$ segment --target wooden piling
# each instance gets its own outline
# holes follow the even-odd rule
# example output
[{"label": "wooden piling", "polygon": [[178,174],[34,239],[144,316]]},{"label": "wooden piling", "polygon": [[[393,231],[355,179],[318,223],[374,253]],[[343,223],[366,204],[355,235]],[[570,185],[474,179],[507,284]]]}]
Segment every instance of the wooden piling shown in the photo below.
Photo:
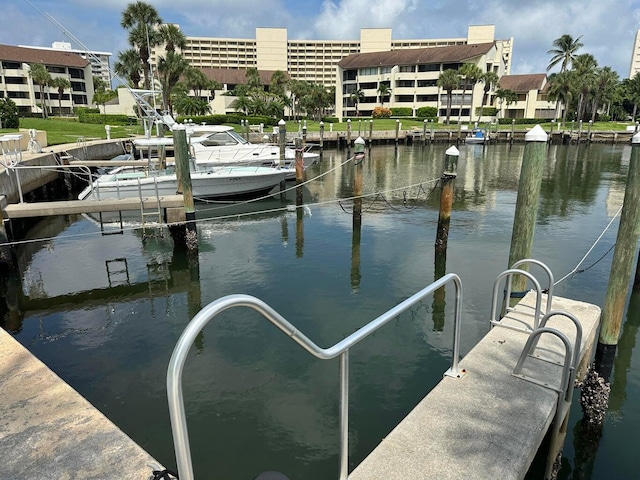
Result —
[{"label": "wooden piling", "polygon": [[370,149],[372,145],[373,127],[373,119],[370,119],[369,124],[369,147]]},{"label": "wooden piling", "polygon": [[350,151],[351,147],[351,138],[352,128],[351,119],[348,119],[347,122],[347,136],[346,140],[347,144],[347,148],[348,152]]},{"label": "wooden piling", "polygon": [[[512,235],[508,266],[522,259],[530,258],[532,247],[538,207],[538,202],[543,172],[546,159],[546,149],[547,135],[539,124],[525,134],[525,145],[518,189]],[[513,292],[523,291],[526,286],[526,277],[517,274],[513,281]],[[526,265],[521,269],[527,269]]]},{"label": "wooden piling", "polygon": [[441,193],[439,214],[435,247],[436,253],[441,253],[446,251],[447,246],[450,221],[454,190],[454,184],[457,173],[457,164],[459,155],[459,151],[454,145],[445,151],[445,164],[443,173],[440,179],[441,187]]},{"label": "wooden piling", "polygon": [[396,148],[398,146],[399,138],[399,131],[400,123],[399,119],[396,119],[395,132],[395,144]]},{"label": "wooden piling", "polygon": [[352,292],[355,293],[359,290],[361,276],[360,267],[360,250],[361,238],[362,216],[362,199],[363,177],[363,163],[365,159],[365,141],[359,136],[354,143],[354,174],[353,197],[354,196],[352,225],[353,229],[352,240],[352,258],[350,279]]},{"label": "wooden piling", "polygon": [[422,142],[424,146],[426,143],[426,139],[427,125],[428,121],[426,118],[423,122],[423,123]]},{"label": "wooden piling", "polygon": [[640,225],[640,210],[638,206],[640,199],[640,139],[640,133],[636,133],[632,139],[632,148],[624,200],[612,263],[596,353],[596,370],[608,381],[611,371],[613,359],[620,332],[621,322],[625,306],[631,274],[632,264],[639,235]]},{"label": "wooden piling", "polygon": [[190,172],[189,150],[186,133],[186,128],[182,125],[176,125],[173,130],[173,135],[174,151],[176,174],[178,182],[177,188],[179,193],[183,194],[186,221],[187,235],[187,249],[192,250],[197,249],[197,237],[195,221],[195,210]]},{"label": "wooden piling", "polygon": [[[279,165],[281,169],[285,167],[286,139],[286,122],[282,119],[278,122],[279,132]],[[280,194],[282,197],[283,193],[282,193],[286,188],[284,178],[280,183]]]},{"label": "wooden piling", "polygon": [[319,142],[320,156],[322,156],[324,143],[324,122],[320,121],[319,126]]},{"label": "wooden piling", "polygon": [[304,149],[301,138],[295,138],[295,161],[296,183],[296,205],[299,207],[303,204],[302,195],[303,197],[301,184],[304,183]]}]

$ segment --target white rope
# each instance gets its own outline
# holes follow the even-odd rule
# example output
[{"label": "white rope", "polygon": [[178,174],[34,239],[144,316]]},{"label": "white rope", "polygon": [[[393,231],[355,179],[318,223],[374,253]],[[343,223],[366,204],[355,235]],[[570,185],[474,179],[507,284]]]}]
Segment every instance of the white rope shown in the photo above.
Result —
[{"label": "white rope", "polygon": [[554,286],[558,284],[577,272],[579,268],[586,259],[591,252],[599,242],[620,213],[623,207],[621,206],[611,220],[607,225],[603,231],[598,237],[577,265],[570,272],[560,279],[554,283]]}]

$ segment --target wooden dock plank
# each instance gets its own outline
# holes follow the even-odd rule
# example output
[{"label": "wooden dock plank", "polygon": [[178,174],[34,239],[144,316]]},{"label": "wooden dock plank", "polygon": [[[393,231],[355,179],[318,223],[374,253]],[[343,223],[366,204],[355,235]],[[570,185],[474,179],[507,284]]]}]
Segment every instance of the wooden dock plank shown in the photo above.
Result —
[{"label": "wooden dock plank", "polygon": [[[10,219],[59,215],[89,213],[136,210],[140,210],[140,198],[135,198],[105,200],[82,200],[64,201],[9,204],[3,209],[3,217]],[[169,196],[160,197],[160,208],[180,207],[184,206],[183,195],[173,195]],[[142,201],[145,209],[150,209],[157,208],[158,202],[156,197],[143,197]]]}]

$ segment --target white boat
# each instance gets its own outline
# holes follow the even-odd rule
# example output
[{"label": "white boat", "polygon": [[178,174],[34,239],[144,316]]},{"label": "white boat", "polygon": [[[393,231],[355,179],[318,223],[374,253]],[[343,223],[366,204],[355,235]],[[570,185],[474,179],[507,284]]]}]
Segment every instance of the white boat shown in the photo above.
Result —
[{"label": "white boat", "polygon": [[465,143],[470,144],[484,144],[487,138],[486,131],[482,129],[473,129],[471,133],[465,138]]},{"label": "white boat", "polygon": [[[280,159],[280,146],[268,143],[258,144],[249,142],[234,131],[233,127],[220,125],[195,125],[187,127],[187,132],[190,136],[190,143],[192,154],[198,165],[215,165],[245,163],[267,165],[278,164]],[[319,154],[309,151],[310,146],[306,146],[303,155],[305,169],[319,158]],[[295,149],[288,147],[285,150],[285,163],[290,166],[295,160]]]},{"label": "white boat", "polygon": [[[285,179],[287,171],[276,168],[257,166],[224,166],[213,168],[198,168],[191,172],[192,191],[194,199],[223,199],[257,197],[268,192]],[[175,195],[177,190],[177,177],[173,166],[160,170],[129,166],[120,166],[100,176],[79,194],[78,199],[82,200],[93,199],[116,199],[136,197],[149,197]]]}]

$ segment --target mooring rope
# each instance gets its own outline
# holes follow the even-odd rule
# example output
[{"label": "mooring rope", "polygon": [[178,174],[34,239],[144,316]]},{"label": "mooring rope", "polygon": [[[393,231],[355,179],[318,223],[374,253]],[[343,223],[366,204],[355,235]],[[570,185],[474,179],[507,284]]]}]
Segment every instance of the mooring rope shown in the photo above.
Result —
[{"label": "mooring rope", "polygon": [[579,270],[579,268],[603,237],[614,221],[620,214],[623,207],[621,206],[613,217],[602,232],[588,250],[587,252],[573,269],[567,274],[555,282],[554,281],[554,286],[565,280],[571,276],[578,273],[582,273],[588,270],[594,266],[604,258],[614,247],[615,243],[610,247],[608,251],[595,262],[591,265],[585,269]]}]

